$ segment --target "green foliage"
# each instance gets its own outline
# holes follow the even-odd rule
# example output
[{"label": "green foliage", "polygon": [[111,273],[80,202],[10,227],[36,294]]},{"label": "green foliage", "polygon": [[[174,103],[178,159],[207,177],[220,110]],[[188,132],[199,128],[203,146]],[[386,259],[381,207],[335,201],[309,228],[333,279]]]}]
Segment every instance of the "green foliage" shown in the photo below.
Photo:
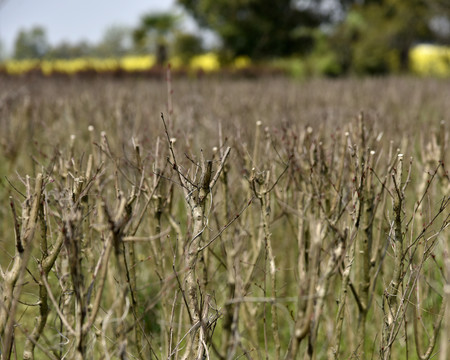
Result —
[{"label": "green foliage", "polygon": [[391,72],[405,71],[408,67],[408,54],[411,47],[418,42],[431,41],[437,37],[430,27],[431,21],[440,11],[436,1],[426,2],[418,0],[409,1],[399,0],[381,0],[379,1],[367,1],[362,4],[355,4],[351,5],[344,19],[336,28],[331,37],[331,44],[343,69],[349,71],[361,74],[381,74]]},{"label": "green foliage", "polygon": [[16,38],[14,48],[14,58],[19,59],[30,59],[43,58],[49,49],[49,45],[44,27],[36,26],[29,30],[20,30]]},{"label": "green foliage", "polygon": [[0,61],[4,60],[6,57],[6,50],[3,42],[0,38]]},{"label": "green foliage", "polygon": [[178,17],[168,13],[153,13],[142,16],[139,24],[133,32],[133,37],[134,43],[137,48],[146,49],[153,47],[159,43],[166,43],[167,39],[166,38],[171,33],[176,30],[179,18]]},{"label": "green foliage", "polygon": [[307,71],[305,62],[298,58],[286,58],[282,59],[277,59],[270,63],[274,67],[283,71],[290,75],[293,78],[299,79],[307,76]]},{"label": "green foliage", "polygon": [[276,60],[270,64],[285,71],[291,76],[295,78],[303,78],[313,76],[319,76],[334,77],[342,74],[342,67],[336,54],[331,47],[328,37],[321,30],[317,30],[312,33],[315,44],[314,50],[307,56],[303,57],[299,57],[299,56]]},{"label": "green foliage", "polygon": [[175,35],[173,46],[174,55],[179,56],[184,63],[188,63],[190,59],[194,56],[203,52],[204,51],[203,44],[201,37],[193,34],[180,32]]},{"label": "green foliage", "polygon": [[88,43],[84,41],[79,42],[74,44],[64,41],[52,47],[48,53],[46,54],[46,58],[55,59],[71,59],[76,58],[87,57],[92,55],[94,51],[93,47]]},{"label": "green foliage", "polygon": [[101,57],[120,57],[125,55],[130,52],[132,43],[131,34],[131,30],[126,27],[120,26],[110,26],[105,32],[101,41],[97,46],[95,50],[96,54]]},{"label": "green foliage", "polygon": [[[410,51],[418,44],[448,44],[450,40],[450,8],[445,0],[295,0],[231,0],[177,0],[179,4],[191,15],[201,28],[212,30],[221,42],[215,50],[219,55],[221,64],[232,64],[237,57],[244,56],[252,60],[254,64],[273,62],[296,77],[324,75],[337,76],[344,74],[375,75],[379,74],[412,72],[445,74],[446,65],[424,65],[431,70],[417,70],[416,63],[410,60]],[[20,31],[17,36],[14,51],[14,59],[67,59],[83,57],[121,57],[130,53],[144,55],[151,53],[156,56],[156,63],[161,66],[174,56],[179,63],[189,63],[193,56],[204,52],[201,34],[181,32],[179,28],[181,16],[168,12],[144,14],[134,29],[114,26],[106,30],[103,39],[97,44],[82,42],[75,44],[64,42],[52,47],[48,43],[45,31],[42,26]],[[4,56],[0,42],[0,59]]]},{"label": "green foliage", "polygon": [[222,53],[227,60],[239,55],[246,55],[254,59],[301,56],[304,63],[306,56],[306,73],[336,76],[343,73],[374,74],[383,74],[391,72],[405,72],[408,68],[408,54],[413,45],[421,42],[448,41],[449,32],[444,29],[450,25],[450,9],[440,0],[423,1],[419,0],[368,0],[364,1],[350,0],[338,0],[330,2],[318,1],[303,1],[237,0],[233,1],[193,0],[177,0],[181,5],[193,16],[200,26],[213,30],[222,40]]},{"label": "green foliage", "polygon": [[299,7],[289,0],[274,1],[268,0],[257,1],[253,0],[220,1],[214,0],[177,0],[197,21],[200,26],[211,29],[217,33],[223,42],[224,50],[228,51],[234,56],[247,55],[253,58],[267,58],[308,52],[314,46],[312,34],[308,31],[317,27],[327,21],[327,17],[320,11],[320,5],[323,1],[309,2],[309,6]]},{"label": "green foliage", "polygon": [[168,45],[168,39],[173,33],[177,29],[179,17],[168,13],[150,13],[142,17],[139,25],[133,32],[133,39],[136,51],[143,53],[152,52],[156,54],[158,65],[162,65],[167,61],[168,57],[167,49]]},{"label": "green foliage", "polygon": [[342,73],[342,69],[341,65],[338,60],[336,53],[332,50],[328,36],[321,31],[317,29],[314,33],[315,46],[314,50],[311,54],[306,60],[308,65],[310,75],[323,75],[332,77],[337,76]]}]

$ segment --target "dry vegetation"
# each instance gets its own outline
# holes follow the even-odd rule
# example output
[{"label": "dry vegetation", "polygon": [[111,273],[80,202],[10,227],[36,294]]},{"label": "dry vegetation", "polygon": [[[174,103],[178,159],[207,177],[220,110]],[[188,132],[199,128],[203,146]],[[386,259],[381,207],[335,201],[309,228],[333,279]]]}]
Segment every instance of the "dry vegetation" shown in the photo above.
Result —
[{"label": "dry vegetation", "polygon": [[251,81],[218,79],[176,80],[168,87],[165,81],[148,80],[4,78],[0,91],[0,273],[0,346],[2,358],[99,359],[295,359],[448,359],[450,332],[449,177],[444,159],[449,136],[450,84],[446,81],[405,78],[314,80],[301,83],[278,78]]}]

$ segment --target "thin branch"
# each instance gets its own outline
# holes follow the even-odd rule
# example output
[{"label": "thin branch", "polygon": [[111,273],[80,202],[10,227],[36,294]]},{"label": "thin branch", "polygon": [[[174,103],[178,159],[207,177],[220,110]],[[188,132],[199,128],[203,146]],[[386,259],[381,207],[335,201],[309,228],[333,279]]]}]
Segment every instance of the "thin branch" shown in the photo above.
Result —
[{"label": "thin branch", "polygon": [[255,198],[255,196],[253,196],[247,203],[245,207],[241,209],[241,211],[237,214],[215,235],[210,239],[211,240],[198,250],[200,252],[202,251],[210,245],[218,238],[220,237],[223,232],[239,218],[242,214],[252,203]]},{"label": "thin branch", "polygon": [[229,147],[227,147],[223,156],[221,160],[221,162],[214,176],[209,185],[209,188],[212,189],[216,183],[224,167],[226,161],[230,153],[231,148]]},{"label": "thin branch", "polygon": [[49,285],[46,277],[41,266],[39,266],[42,276],[43,283],[47,290],[47,292],[52,302],[59,317],[68,331],[71,335],[76,336],[76,332],[73,328],[69,323],[67,319],[61,311],[59,307],[59,305],[54,296]]}]

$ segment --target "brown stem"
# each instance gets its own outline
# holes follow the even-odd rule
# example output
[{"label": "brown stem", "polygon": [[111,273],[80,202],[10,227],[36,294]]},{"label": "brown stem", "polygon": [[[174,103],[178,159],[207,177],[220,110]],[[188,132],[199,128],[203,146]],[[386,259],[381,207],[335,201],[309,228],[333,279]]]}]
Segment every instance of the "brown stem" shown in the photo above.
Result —
[{"label": "brown stem", "polygon": [[4,276],[3,291],[2,297],[3,303],[0,309],[0,337],[3,343],[3,353],[10,354],[13,344],[15,315],[21,291],[23,284],[22,280],[33,248],[32,243],[37,225],[37,222],[42,191],[43,179],[42,174],[38,174],[36,178],[34,193],[28,186],[28,193],[31,194],[24,204],[23,215],[27,215],[23,220],[21,237],[25,251],[19,252],[16,246],[16,253],[12,267]]}]

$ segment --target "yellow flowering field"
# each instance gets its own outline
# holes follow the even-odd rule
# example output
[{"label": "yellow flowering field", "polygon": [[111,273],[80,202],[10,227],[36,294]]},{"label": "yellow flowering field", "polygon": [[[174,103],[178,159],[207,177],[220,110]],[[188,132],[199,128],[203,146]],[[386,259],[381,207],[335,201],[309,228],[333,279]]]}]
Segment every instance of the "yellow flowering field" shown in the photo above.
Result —
[{"label": "yellow flowering field", "polygon": [[[128,73],[149,71],[157,65],[155,55],[128,55],[121,58],[85,58],[42,60],[33,59],[17,60],[8,60],[0,64],[0,72],[4,72],[10,75],[18,75],[33,71],[38,71],[46,75],[57,74],[73,74],[92,71],[97,73],[112,72],[128,72]],[[411,49],[409,56],[411,72],[417,75],[426,76],[450,77],[450,47],[432,45],[428,44],[420,44]],[[218,54],[211,52],[194,56],[187,64],[178,56],[172,57],[169,61],[174,70],[186,70],[193,73],[198,72],[213,73],[223,69]],[[251,59],[244,56],[239,56],[232,63],[227,65],[228,69],[237,71],[249,68],[253,65]]]},{"label": "yellow flowering field", "polygon": [[[0,70],[12,75],[23,74],[33,70],[40,71],[46,75],[50,75],[54,73],[71,74],[88,71],[103,72],[113,72],[117,71],[132,72],[137,72],[148,71],[156,66],[156,57],[153,55],[129,55],[118,59],[112,58],[82,58],[68,59],[40,60],[33,59],[19,60],[8,60],[0,65]],[[175,70],[186,69],[192,71],[214,72],[220,70],[221,66],[218,55],[212,52],[199,55],[193,57],[188,64],[184,64],[179,57],[172,57],[169,62]],[[250,65],[250,59],[246,58],[237,58],[232,67],[236,69],[241,69]]]},{"label": "yellow flowering field", "polygon": [[450,77],[450,47],[440,46],[426,44],[422,44],[414,47],[410,52],[410,67],[413,73],[420,75],[430,75],[442,77]]}]

